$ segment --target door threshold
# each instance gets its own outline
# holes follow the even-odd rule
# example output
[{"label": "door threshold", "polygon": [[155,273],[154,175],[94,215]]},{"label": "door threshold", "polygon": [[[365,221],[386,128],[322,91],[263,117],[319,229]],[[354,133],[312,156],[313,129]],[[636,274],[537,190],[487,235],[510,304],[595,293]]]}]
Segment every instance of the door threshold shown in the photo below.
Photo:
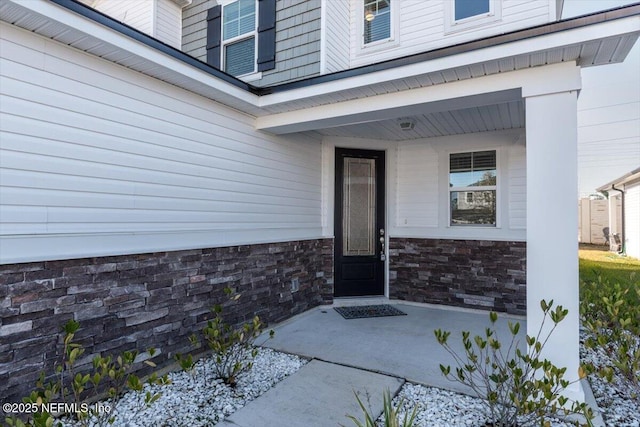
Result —
[{"label": "door threshold", "polygon": [[334,297],[332,307],[359,306],[368,305],[389,304],[389,298],[382,296],[360,296],[358,297]]}]

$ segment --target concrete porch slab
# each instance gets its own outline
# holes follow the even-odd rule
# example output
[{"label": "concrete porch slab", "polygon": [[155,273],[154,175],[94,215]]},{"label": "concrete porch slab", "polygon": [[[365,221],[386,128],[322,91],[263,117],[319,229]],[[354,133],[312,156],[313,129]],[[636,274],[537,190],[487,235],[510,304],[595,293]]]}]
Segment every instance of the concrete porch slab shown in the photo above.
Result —
[{"label": "concrete porch slab", "polygon": [[[436,340],[433,331],[438,328],[451,331],[450,344],[462,354],[461,331],[469,330],[472,335],[484,334],[484,328],[489,326],[488,312],[483,312],[465,309],[445,308],[406,304],[387,300],[386,302],[405,312],[407,316],[384,317],[346,320],[331,307],[315,308],[275,326],[275,337],[262,345],[281,351],[405,379],[409,381],[465,393],[472,393],[468,388],[444,378],[439,369],[440,364],[453,365],[453,359]],[[504,341],[510,338],[508,321],[522,323],[518,338],[524,347],[526,326],[525,320],[520,316],[501,314],[496,326],[500,338]]]},{"label": "concrete porch slab", "polygon": [[231,415],[228,419],[218,425],[222,426],[251,427],[259,426],[266,427],[298,426],[303,427],[332,427],[351,424],[346,415],[353,415],[361,419],[362,412],[353,393],[357,391],[365,405],[370,404],[373,413],[382,413],[383,390],[389,389],[392,396],[400,389],[405,380],[316,360],[312,360],[293,375],[280,382],[266,393]]}]

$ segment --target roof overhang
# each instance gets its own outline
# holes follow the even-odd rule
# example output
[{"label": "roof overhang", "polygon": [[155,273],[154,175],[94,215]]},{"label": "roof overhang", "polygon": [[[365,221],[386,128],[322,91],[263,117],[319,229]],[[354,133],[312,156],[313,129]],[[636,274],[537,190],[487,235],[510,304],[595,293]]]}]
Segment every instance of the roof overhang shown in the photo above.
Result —
[{"label": "roof overhang", "polygon": [[[33,0],[26,2],[3,0],[0,4],[0,19],[9,23],[212,99],[258,118],[257,128],[276,133],[309,130],[310,126],[290,125],[307,120],[312,109],[327,106],[350,115],[350,122],[375,119],[375,116],[357,117],[358,109],[349,109],[366,97],[368,103],[392,98],[391,94],[402,93],[405,105],[386,106],[397,109],[394,113],[403,114],[402,108],[411,105],[411,93],[427,88],[437,94],[442,83],[455,83],[446,85],[448,91],[467,80],[552,65],[582,67],[613,63],[623,61],[640,34],[640,4],[557,22],[371,65],[276,86],[260,88],[243,82],[82,4],[72,0]],[[472,104],[479,101],[470,93],[449,92],[447,103],[455,103],[457,98],[463,97]],[[496,88],[496,96],[512,96],[516,87]],[[341,125],[333,117],[316,117],[327,126]],[[434,102],[444,101],[435,95],[429,94]],[[443,108],[446,104],[436,103],[431,108]]]},{"label": "roof overhang", "polygon": [[640,181],[640,166],[630,172],[596,189],[599,192],[607,192],[611,190],[618,190],[613,187],[619,187],[632,182],[636,181]]}]

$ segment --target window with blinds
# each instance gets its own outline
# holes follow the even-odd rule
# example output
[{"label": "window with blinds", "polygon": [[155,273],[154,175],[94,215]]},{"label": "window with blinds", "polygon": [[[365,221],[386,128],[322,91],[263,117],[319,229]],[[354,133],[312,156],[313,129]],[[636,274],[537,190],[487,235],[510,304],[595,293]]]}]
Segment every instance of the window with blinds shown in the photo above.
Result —
[{"label": "window with blinds", "polygon": [[391,0],[364,0],[364,43],[367,44],[386,39],[391,38],[391,9],[390,4]]},{"label": "window with blinds", "polygon": [[496,205],[497,175],[496,150],[482,151],[450,154],[449,177],[450,209],[450,222],[451,226],[460,225],[473,225],[496,226]]},{"label": "window with blinds", "polygon": [[237,1],[224,5],[222,11],[222,35],[224,71],[235,76],[239,76],[255,72],[256,68],[256,24],[257,20],[256,5],[256,0],[237,0]]}]

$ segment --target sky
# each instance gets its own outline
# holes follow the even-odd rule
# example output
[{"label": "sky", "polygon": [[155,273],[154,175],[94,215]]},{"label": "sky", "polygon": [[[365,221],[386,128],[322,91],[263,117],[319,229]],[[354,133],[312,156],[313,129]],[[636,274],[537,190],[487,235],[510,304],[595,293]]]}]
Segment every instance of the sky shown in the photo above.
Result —
[{"label": "sky", "polygon": [[[578,176],[580,197],[587,197],[595,192],[595,189],[627,173],[640,166],[640,40],[638,40],[623,63],[594,67],[589,67],[582,70],[582,88],[578,101]],[[564,19],[634,3],[634,1],[612,0],[565,0],[562,18]]]}]

